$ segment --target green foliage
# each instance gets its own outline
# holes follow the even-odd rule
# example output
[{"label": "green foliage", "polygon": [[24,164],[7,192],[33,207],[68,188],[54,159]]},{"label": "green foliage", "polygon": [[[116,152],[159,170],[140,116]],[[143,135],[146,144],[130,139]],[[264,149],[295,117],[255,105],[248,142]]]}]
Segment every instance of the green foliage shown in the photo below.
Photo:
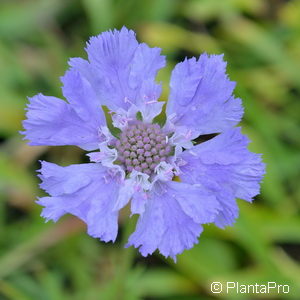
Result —
[{"label": "green foliage", "polygon": [[[78,0],[74,1],[46,0],[2,0],[0,4],[0,139],[0,300],[32,300],[173,299],[287,299],[299,299],[300,291],[300,175],[299,129],[300,95],[300,2],[296,0],[142,0]],[[83,152],[73,147],[28,147],[18,132],[22,127],[26,97],[40,92],[61,97],[59,77],[66,71],[68,57],[85,55],[83,48],[89,36],[111,28],[119,28],[124,25],[136,30],[141,41],[161,48],[168,59],[168,66],[158,74],[163,84],[162,101],[168,97],[168,82],[172,67],[186,56],[197,56],[202,52],[225,54],[231,79],[237,81],[236,95],[242,98],[245,108],[243,130],[253,141],[250,146],[252,151],[262,153],[267,169],[260,196],[251,204],[239,201],[240,217],[234,227],[221,230],[212,225],[207,225],[198,245],[178,257],[177,264],[158,255],[145,259],[133,248],[123,249],[128,233],[134,226],[135,218],[128,219],[128,211],[123,211],[120,220],[121,235],[115,244],[100,243],[85,234],[85,224],[68,215],[57,223],[44,224],[39,215],[41,208],[34,203],[37,196],[41,196],[35,171],[39,168],[38,159],[44,159],[64,165],[84,161]],[[290,293],[277,295],[212,294],[209,285],[214,281],[237,281],[243,284],[275,282],[290,285]],[[163,122],[163,115],[155,121]]]}]

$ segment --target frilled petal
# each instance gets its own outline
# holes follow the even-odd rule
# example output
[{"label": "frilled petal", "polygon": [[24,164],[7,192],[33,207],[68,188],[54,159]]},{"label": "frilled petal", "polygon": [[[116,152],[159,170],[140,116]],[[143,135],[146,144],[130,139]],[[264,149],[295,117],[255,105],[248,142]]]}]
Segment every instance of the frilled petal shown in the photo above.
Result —
[{"label": "frilled petal", "polygon": [[176,261],[176,255],[181,253],[186,249],[190,249],[194,244],[198,242],[198,238],[202,231],[201,224],[213,221],[218,211],[218,204],[214,195],[210,194],[201,187],[172,181],[157,183],[151,192],[139,219],[137,225],[136,230],[129,238],[128,246],[132,245],[138,248],[143,256],[151,255],[157,248],[166,257],[170,256]]},{"label": "frilled petal", "polygon": [[239,213],[239,208],[236,201],[235,197],[232,193],[227,190],[223,189],[225,190],[220,190],[219,189],[217,198],[219,202],[221,209],[220,209],[218,214],[215,219],[214,222],[218,227],[223,228],[228,225],[232,225],[238,217]]},{"label": "frilled petal", "polygon": [[167,116],[175,115],[174,121],[177,126],[186,126],[199,135],[222,132],[236,125],[240,120],[243,114],[243,110],[240,99],[236,99],[232,95],[235,85],[235,83],[229,80],[226,74],[226,62],[223,61],[223,55],[212,55],[202,54],[197,61],[195,58],[188,59],[176,65],[172,73],[170,85],[171,91],[166,110]]},{"label": "frilled petal", "polygon": [[99,164],[95,163],[72,165],[66,167],[62,167],[48,162],[42,162],[42,168],[39,170],[41,174],[39,176],[43,182],[39,186],[46,191],[50,196],[41,198],[36,202],[43,206],[42,216],[47,220],[57,221],[63,215],[69,213],[78,217],[84,221],[87,225],[88,234],[96,238],[98,238],[106,242],[115,240],[117,235],[118,227],[118,211],[113,209],[119,195],[118,178],[111,176],[107,169]]},{"label": "frilled petal", "polygon": [[259,193],[260,185],[264,172],[264,165],[261,161],[260,155],[248,151],[247,146],[249,141],[245,136],[241,134],[240,128],[235,128],[227,131],[204,143],[197,145],[181,154],[181,158],[184,162],[181,171],[180,177],[183,182],[187,182],[191,184],[201,184],[214,193],[222,208],[216,223],[222,227],[233,223],[238,214],[238,209],[234,198],[240,198],[250,202]]},{"label": "frilled petal", "polygon": [[121,108],[128,109],[131,104],[136,104],[141,101],[141,95],[145,96],[144,102],[153,97],[153,90],[145,89],[145,82],[153,82],[155,92],[155,97],[159,97],[157,90],[160,95],[160,85],[154,83],[154,80],[158,70],[165,66],[165,57],[160,55],[160,48],[149,48],[145,43],[139,44],[137,41],[134,32],[123,27],[121,30],[108,31],[90,39],[86,49],[89,61],[77,58],[70,59],[70,65],[77,70],[87,78],[94,88],[102,104],[107,106],[114,111]]},{"label": "frilled petal", "polygon": [[143,214],[145,210],[145,206],[148,200],[148,194],[145,192],[140,192],[138,193],[134,193],[131,200],[131,215],[136,214]]},{"label": "frilled petal", "polygon": [[93,126],[97,125],[99,129],[99,126],[105,124],[105,117],[103,112],[101,108],[101,104],[98,99],[93,89],[88,81],[77,71],[73,69],[69,69],[61,79],[63,86],[62,88],[63,94],[79,117],[85,122]]},{"label": "frilled petal", "polygon": [[54,97],[46,96],[39,94],[29,99],[30,102],[27,107],[26,120],[22,122],[25,129],[23,133],[28,140],[30,145],[75,145],[87,150],[92,150],[97,148],[101,138],[99,135],[99,130],[101,126],[105,125],[105,118],[103,112],[91,87],[87,80],[80,76],[80,74],[74,70],[67,72],[62,80],[64,84],[63,89],[64,94],[69,103],[58,98]]},{"label": "frilled petal", "polygon": [[129,176],[129,177],[122,181],[118,198],[115,207],[116,210],[120,210],[122,208],[130,201],[131,197],[135,194],[143,194],[143,191],[149,190],[151,185],[149,181],[149,175],[133,170]]},{"label": "frilled petal", "polygon": [[143,119],[144,122],[148,122],[151,123],[154,117],[155,117],[161,113],[163,105],[166,103],[164,102],[160,101],[157,101],[161,93],[161,86],[157,84],[152,80],[148,80],[143,82],[142,87],[141,85],[140,93],[137,98],[135,106],[137,107],[137,111],[140,111],[142,115]]},{"label": "frilled petal", "polygon": [[205,189],[205,187],[200,185],[192,185],[181,182],[171,181],[167,183],[168,193],[178,202],[182,210],[197,223],[203,224],[212,222],[217,214],[220,207],[218,202],[214,194]]}]

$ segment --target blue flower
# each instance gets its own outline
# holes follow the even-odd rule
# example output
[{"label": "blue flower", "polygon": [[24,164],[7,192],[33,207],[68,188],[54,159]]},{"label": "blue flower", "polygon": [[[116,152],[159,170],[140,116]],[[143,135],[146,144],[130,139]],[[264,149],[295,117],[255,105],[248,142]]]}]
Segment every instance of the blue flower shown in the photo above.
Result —
[{"label": "blue flower", "polygon": [[[43,206],[42,216],[47,220],[57,221],[63,214],[70,213],[83,220],[87,225],[88,234],[105,242],[115,241],[117,236],[119,211],[130,202],[131,214],[140,214],[135,231],[129,238],[127,246],[134,245],[144,257],[158,249],[163,256],[175,258],[184,250],[193,247],[203,229],[202,224],[213,223],[220,227],[233,224],[238,215],[237,197],[250,202],[259,192],[259,185],[264,173],[264,166],[259,155],[247,151],[248,140],[235,125],[240,121],[243,114],[241,100],[232,96],[235,85],[226,75],[226,65],[222,55],[212,55],[202,54],[199,59],[191,58],[177,64],[172,73],[170,85],[170,94],[166,107],[166,123],[161,126],[153,122],[154,118],[161,113],[164,102],[158,101],[162,86],[154,81],[158,70],[165,66],[165,58],[160,53],[160,49],[137,43],[134,31],[123,29],[110,31],[91,38],[86,49],[88,60],[73,57],[70,61],[70,68],[62,78],[64,100],[39,94],[31,98],[27,108],[27,119],[23,122],[25,139],[29,139],[31,145],[75,145],[89,151],[90,163],[63,167],[43,161],[40,171],[41,187],[50,195],[36,201]],[[102,105],[107,106],[112,116],[113,125],[121,132],[117,138],[108,130]],[[192,141],[200,135],[218,133],[212,140],[195,145]]]}]

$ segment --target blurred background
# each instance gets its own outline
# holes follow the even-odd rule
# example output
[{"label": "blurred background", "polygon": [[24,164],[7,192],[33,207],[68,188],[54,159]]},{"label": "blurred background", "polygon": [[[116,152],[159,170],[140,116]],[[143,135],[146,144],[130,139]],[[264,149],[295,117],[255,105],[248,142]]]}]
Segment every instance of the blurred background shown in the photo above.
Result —
[{"label": "blurred background", "polygon": [[[300,0],[286,0],[109,0],[0,0],[0,241],[0,300],[36,300],[175,299],[300,299],[300,151]],[[252,205],[239,200],[240,216],[234,227],[221,230],[212,225],[207,225],[198,245],[178,257],[177,265],[157,254],[145,259],[133,248],[123,249],[129,231],[123,224],[135,224],[123,214],[120,219],[120,234],[115,244],[106,244],[87,236],[85,224],[70,216],[66,216],[57,223],[47,223],[40,217],[41,207],[34,203],[37,196],[42,196],[35,170],[39,168],[38,160],[43,159],[63,165],[84,161],[84,152],[76,147],[28,147],[19,134],[27,97],[39,93],[61,97],[59,77],[65,73],[69,56],[86,57],[84,46],[89,37],[111,28],[120,28],[124,25],[135,30],[140,41],[161,48],[168,61],[167,67],[158,74],[164,88],[162,99],[167,99],[170,73],[175,64],[186,57],[197,56],[202,52],[225,53],[230,79],[237,81],[236,96],[242,97],[245,108],[242,131],[252,139],[250,150],[263,154],[267,169],[261,194]],[[241,284],[276,282],[290,285],[290,293],[277,295],[214,294],[209,290],[212,281],[237,281]]]}]

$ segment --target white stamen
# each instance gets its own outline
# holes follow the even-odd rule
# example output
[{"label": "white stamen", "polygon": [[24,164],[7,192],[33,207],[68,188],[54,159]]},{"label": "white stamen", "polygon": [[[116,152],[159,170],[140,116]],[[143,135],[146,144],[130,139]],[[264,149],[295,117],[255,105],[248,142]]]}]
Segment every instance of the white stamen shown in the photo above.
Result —
[{"label": "white stamen", "polygon": [[157,100],[149,100],[151,101],[147,101],[146,104],[152,104],[157,102]]},{"label": "white stamen", "polygon": [[131,100],[127,97],[125,97],[124,100],[125,103],[128,103],[133,104]]}]

